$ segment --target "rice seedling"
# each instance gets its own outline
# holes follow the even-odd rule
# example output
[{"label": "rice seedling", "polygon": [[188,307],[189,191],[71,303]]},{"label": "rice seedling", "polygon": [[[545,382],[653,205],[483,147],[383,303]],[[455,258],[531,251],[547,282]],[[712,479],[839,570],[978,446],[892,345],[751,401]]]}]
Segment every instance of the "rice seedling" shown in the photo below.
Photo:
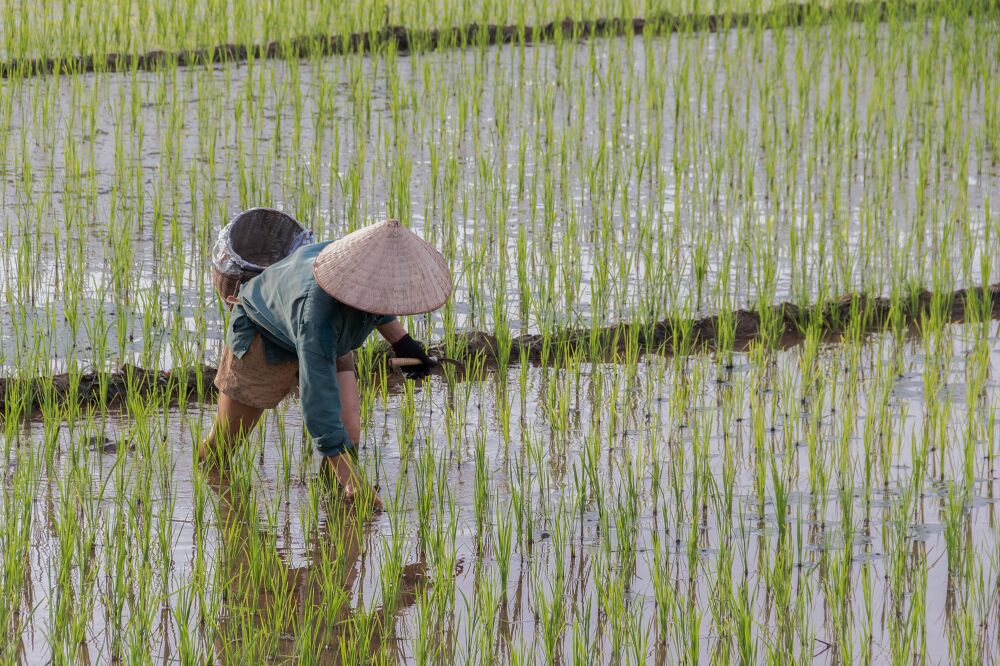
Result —
[{"label": "rice seedling", "polygon": [[[0,62],[19,63],[0,79],[0,397],[2,569],[0,599],[1,663],[101,661],[504,662],[979,662],[995,652],[996,496],[1000,275],[998,37],[1000,18],[991,3],[806,7],[785,15],[768,3],[511,2],[277,3],[86,2],[39,10],[28,2],[2,5]],[[255,205],[281,207],[325,240],[393,215],[441,248],[454,273],[455,296],[441,311],[404,322],[413,334],[467,364],[412,385],[388,373],[374,343],[358,351],[363,433],[358,462],[388,507],[372,514],[369,497],[345,507],[321,478],[294,399],[267,419],[221,479],[198,466],[192,450],[211,423],[212,377],[229,315],[213,296],[208,271],[216,231],[237,211]],[[395,37],[331,51],[323,39],[386,29],[403,25],[417,41],[403,50]],[[622,19],[630,28],[596,36],[566,19]],[[139,57],[205,48],[211,63]],[[512,26],[504,44],[486,31],[449,31],[468,24]],[[40,77],[24,63],[39,59],[62,63]],[[697,15],[717,15],[710,31]]]}]

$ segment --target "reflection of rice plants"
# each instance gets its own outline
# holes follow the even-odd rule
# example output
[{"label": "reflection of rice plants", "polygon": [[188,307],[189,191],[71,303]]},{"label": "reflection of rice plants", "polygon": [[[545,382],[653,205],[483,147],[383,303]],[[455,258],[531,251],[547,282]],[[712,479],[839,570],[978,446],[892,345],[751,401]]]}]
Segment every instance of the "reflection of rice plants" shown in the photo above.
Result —
[{"label": "reflection of rice plants", "polygon": [[[0,83],[3,243],[0,253],[0,365],[3,369],[0,627],[22,640],[0,644],[0,661],[345,661],[744,661],[978,661],[998,648],[989,630],[998,575],[992,521],[999,398],[997,305],[987,292],[967,292],[962,323],[953,323],[956,288],[996,283],[1000,268],[997,50],[1000,18],[981,8],[935,5],[897,12],[892,4],[884,20],[808,19],[795,29],[762,21],[736,29],[581,40],[558,33],[546,44],[322,55],[201,67],[8,78]],[[320,478],[292,402],[252,440],[223,479],[199,470],[190,451],[208,420],[203,410],[226,313],[210,293],[209,254],[217,230],[235,211],[255,205],[282,206],[324,239],[345,233],[373,218],[397,214],[442,249],[455,271],[457,297],[438,313],[408,322],[418,336],[440,342],[449,355],[475,357],[474,329],[487,332],[498,367],[481,359],[422,385],[400,387],[381,371],[375,346],[361,351],[363,464],[387,501],[387,512],[371,517],[365,500],[346,512]],[[127,5],[83,2],[71,17],[5,4],[4,57],[143,51],[367,30],[386,21],[381,6],[233,5],[177,12],[146,1]],[[445,21],[528,24],[561,16],[642,15],[646,6],[398,3],[389,7],[389,22],[431,28]],[[666,321],[665,355],[645,354],[655,322]],[[747,347],[743,310],[754,309],[759,333]],[[134,364],[117,387],[100,370]],[[816,304],[791,327],[783,312]],[[704,313],[717,313],[712,331],[694,327]],[[539,334],[529,353],[516,337]]]}]

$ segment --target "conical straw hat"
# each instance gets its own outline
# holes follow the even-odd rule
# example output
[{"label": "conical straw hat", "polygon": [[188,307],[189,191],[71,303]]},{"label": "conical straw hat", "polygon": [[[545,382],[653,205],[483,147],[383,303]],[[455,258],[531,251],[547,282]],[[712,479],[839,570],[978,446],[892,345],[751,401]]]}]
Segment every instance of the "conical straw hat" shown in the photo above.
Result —
[{"label": "conical straw hat", "polygon": [[419,314],[436,310],[446,302],[452,291],[451,274],[444,257],[431,245],[395,220],[389,220],[365,227],[330,244],[320,252],[314,263],[313,274],[322,289],[339,301],[362,311],[388,315]]}]

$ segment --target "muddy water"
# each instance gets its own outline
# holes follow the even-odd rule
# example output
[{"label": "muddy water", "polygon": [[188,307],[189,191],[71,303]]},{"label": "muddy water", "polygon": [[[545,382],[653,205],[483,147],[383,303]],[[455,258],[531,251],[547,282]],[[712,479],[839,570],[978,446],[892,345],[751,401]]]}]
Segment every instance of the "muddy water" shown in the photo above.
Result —
[{"label": "muddy water", "polygon": [[[447,51],[397,59],[332,57],[293,63],[269,61],[170,72],[52,77],[0,83],[10,111],[0,129],[9,169],[0,186],[5,251],[0,258],[0,363],[6,371],[21,370],[41,344],[35,363],[114,364],[128,359],[168,367],[193,360],[215,360],[221,315],[207,282],[211,243],[218,228],[237,211],[253,205],[273,205],[295,214],[322,238],[334,238],[370,219],[397,214],[446,249],[456,273],[454,312],[427,320],[425,337],[440,338],[445,329],[495,331],[500,310],[512,330],[530,332],[551,324],[610,323],[642,316],[660,319],[668,307],[692,306],[695,311],[787,300],[808,304],[822,286],[835,296],[860,289],[885,293],[902,274],[926,284],[946,251],[956,269],[947,278],[958,286],[979,274],[957,271],[982,250],[986,201],[1000,199],[996,154],[986,132],[992,92],[978,78],[956,79],[952,29],[934,37],[930,26],[903,23],[902,32],[853,26],[833,37],[830,28],[761,34],[759,40],[733,33],[603,39],[571,44]],[[995,25],[986,21],[963,35],[995,63]],[[900,144],[881,134],[882,112],[922,129]],[[916,61],[927,63],[937,89],[921,90],[912,77]],[[616,277],[607,302],[592,302],[608,267]],[[831,113],[858,120],[857,128],[829,129]],[[961,220],[948,249],[941,246],[944,221]],[[763,255],[775,261],[771,283],[760,283]],[[763,109],[763,88],[787,95]],[[863,42],[858,61],[838,54],[841,39],[849,52]],[[809,62],[809,81],[796,76],[795,61]],[[518,269],[518,231],[524,229],[524,263]],[[947,146],[965,139],[969,153],[953,154]],[[393,169],[406,169],[406,187],[399,189]],[[108,351],[94,345],[98,332],[112,342]],[[695,256],[704,259],[704,278],[696,280]],[[785,195],[776,200],[769,184],[774,178]],[[910,105],[922,112],[907,122]],[[76,320],[100,321],[91,330]]]},{"label": "muddy water", "polygon": [[[1000,410],[1000,329],[989,324],[989,379],[969,412],[966,393],[975,329],[964,325],[945,329],[943,366],[925,367],[926,341],[874,337],[861,347],[833,346],[821,349],[818,368],[831,387],[815,410],[795,410],[812,395],[801,379],[802,349],[778,353],[768,374],[743,354],[720,366],[712,357],[649,358],[632,371],[619,366],[581,366],[577,371],[512,367],[504,377],[489,373],[481,381],[451,384],[439,376],[410,396],[376,392],[360,458],[394,509],[356,525],[314,481],[316,462],[303,438],[296,403],[284,403],[239,459],[247,471],[239,484],[192,469],[192,442],[211,421],[210,407],[154,413],[145,425],[124,414],[60,434],[60,447],[34,501],[25,610],[30,607],[21,656],[26,663],[48,662],[54,592],[61,549],[56,522],[74,487],[67,482],[72,456],[83,457],[93,497],[105,490],[84,524],[96,529],[97,588],[109,585],[105,529],[132,506],[145,478],[151,482],[151,555],[156,600],[146,645],[156,661],[177,662],[182,635],[228,664],[297,655],[295,626],[280,633],[266,649],[254,643],[262,619],[292,603],[299,609],[341,598],[316,579],[335,553],[345,554],[344,600],[327,645],[317,658],[333,663],[357,613],[374,613],[393,629],[387,650],[403,661],[415,660],[428,628],[418,611],[447,580],[456,586],[447,635],[459,661],[484,629],[473,619],[487,579],[497,584],[497,516],[510,516],[513,488],[527,487],[532,544],[514,545],[505,597],[488,616],[499,623],[486,630],[499,655],[511,650],[543,658],[538,595],[550,595],[562,568],[568,624],[560,639],[567,660],[573,653],[573,625],[594,643],[589,652],[600,661],[614,662],[613,631],[596,612],[608,593],[601,552],[606,548],[615,571],[634,548],[634,574],[628,577],[624,602],[649,640],[641,654],[672,663],[679,647],[674,637],[658,644],[653,534],[663,539],[669,578],[702,609],[697,650],[707,659],[718,649],[710,601],[718,581],[720,549],[733,549],[733,581],[745,580],[759,620],[753,635],[764,640],[775,628],[763,570],[774,565],[779,528],[771,476],[758,493],[753,449],[758,440],[787,471],[792,603],[803,603],[799,624],[810,628],[795,654],[823,663],[837,660],[826,585],[833,562],[846,555],[854,593],[846,598],[855,615],[855,649],[865,641],[865,618],[870,617],[872,658],[888,662],[893,640],[888,627],[894,608],[890,564],[901,546],[911,567],[926,566],[925,627],[921,655],[934,664],[949,660],[947,624],[956,611],[944,532],[946,499],[964,477],[961,443],[934,454],[901,542],[892,541],[901,495],[914,478],[913,448],[927,426],[929,400],[943,402],[955,442],[973,414],[981,423]],[[1000,575],[994,560],[999,476],[996,433],[974,444],[972,493],[960,520],[962,539],[980,568],[987,597]],[[440,466],[431,504],[456,531],[446,559],[420,553],[420,468],[433,462]],[[719,485],[732,478],[732,519],[711,499],[692,530],[693,469],[701,464]],[[108,660],[113,636],[107,602],[96,599],[83,648],[95,663]],[[600,486],[611,520],[602,524],[597,497],[574,482],[590,436],[600,437]],[[882,403],[897,446],[882,459],[865,454],[866,425]],[[388,542],[401,542],[401,591],[392,613],[382,608],[382,580]],[[288,598],[262,592],[244,555],[254,542],[266,553],[266,574],[287,580]],[[491,507],[481,534],[477,527],[475,499],[477,441],[485,456]],[[635,521],[619,522],[628,461],[641,461]],[[186,588],[196,575],[206,580],[207,631],[195,607],[181,624]],[[833,477],[822,495],[812,491],[809,470],[817,464]],[[20,447],[38,446],[44,435],[41,424],[28,423]],[[401,406],[412,398],[416,405],[415,431],[404,421]],[[318,525],[304,524],[308,505],[319,495]],[[860,589],[862,575],[871,579],[870,616]],[[28,458],[24,452],[9,459],[7,478]],[[118,495],[116,473],[124,469],[129,493]],[[932,397],[924,393],[930,375],[943,379]],[[852,544],[845,552],[844,519],[854,526]],[[902,365],[886,373],[878,365],[898,356]],[[650,476],[654,459],[663,466],[659,484]],[[810,430],[817,434],[815,452],[804,443]],[[162,558],[169,558],[164,583],[158,582]],[[996,636],[986,635],[987,651],[997,649]],[[846,467],[838,466],[845,441]],[[683,410],[672,406],[682,391]]]}]

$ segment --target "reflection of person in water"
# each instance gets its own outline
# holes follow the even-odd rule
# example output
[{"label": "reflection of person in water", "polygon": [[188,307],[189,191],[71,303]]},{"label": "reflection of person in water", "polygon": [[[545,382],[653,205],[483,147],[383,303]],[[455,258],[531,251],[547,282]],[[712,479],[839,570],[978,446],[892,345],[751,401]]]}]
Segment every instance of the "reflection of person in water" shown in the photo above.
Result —
[{"label": "reflection of person in water", "polygon": [[287,661],[322,664],[340,664],[345,653],[364,661],[361,655],[376,655],[387,649],[390,656],[398,651],[394,630],[398,614],[415,604],[425,579],[425,564],[419,561],[403,567],[396,597],[373,611],[351,608],[352,591],[363,570],[362,553],[373,522],[359,519],[353,507],[337,502],[325,502],[326,518],[306,539],[306,566],[289,567],[277,551],[273,537],[259,527],[259,519],[252,489],[244,482],[229,479],[226,472],[210,471],[207,480],[218,496],[219,556],[216,578],[224,606],[215,635],[216,658],[223,664],[261,663],[265,658],[280,663]]}]

